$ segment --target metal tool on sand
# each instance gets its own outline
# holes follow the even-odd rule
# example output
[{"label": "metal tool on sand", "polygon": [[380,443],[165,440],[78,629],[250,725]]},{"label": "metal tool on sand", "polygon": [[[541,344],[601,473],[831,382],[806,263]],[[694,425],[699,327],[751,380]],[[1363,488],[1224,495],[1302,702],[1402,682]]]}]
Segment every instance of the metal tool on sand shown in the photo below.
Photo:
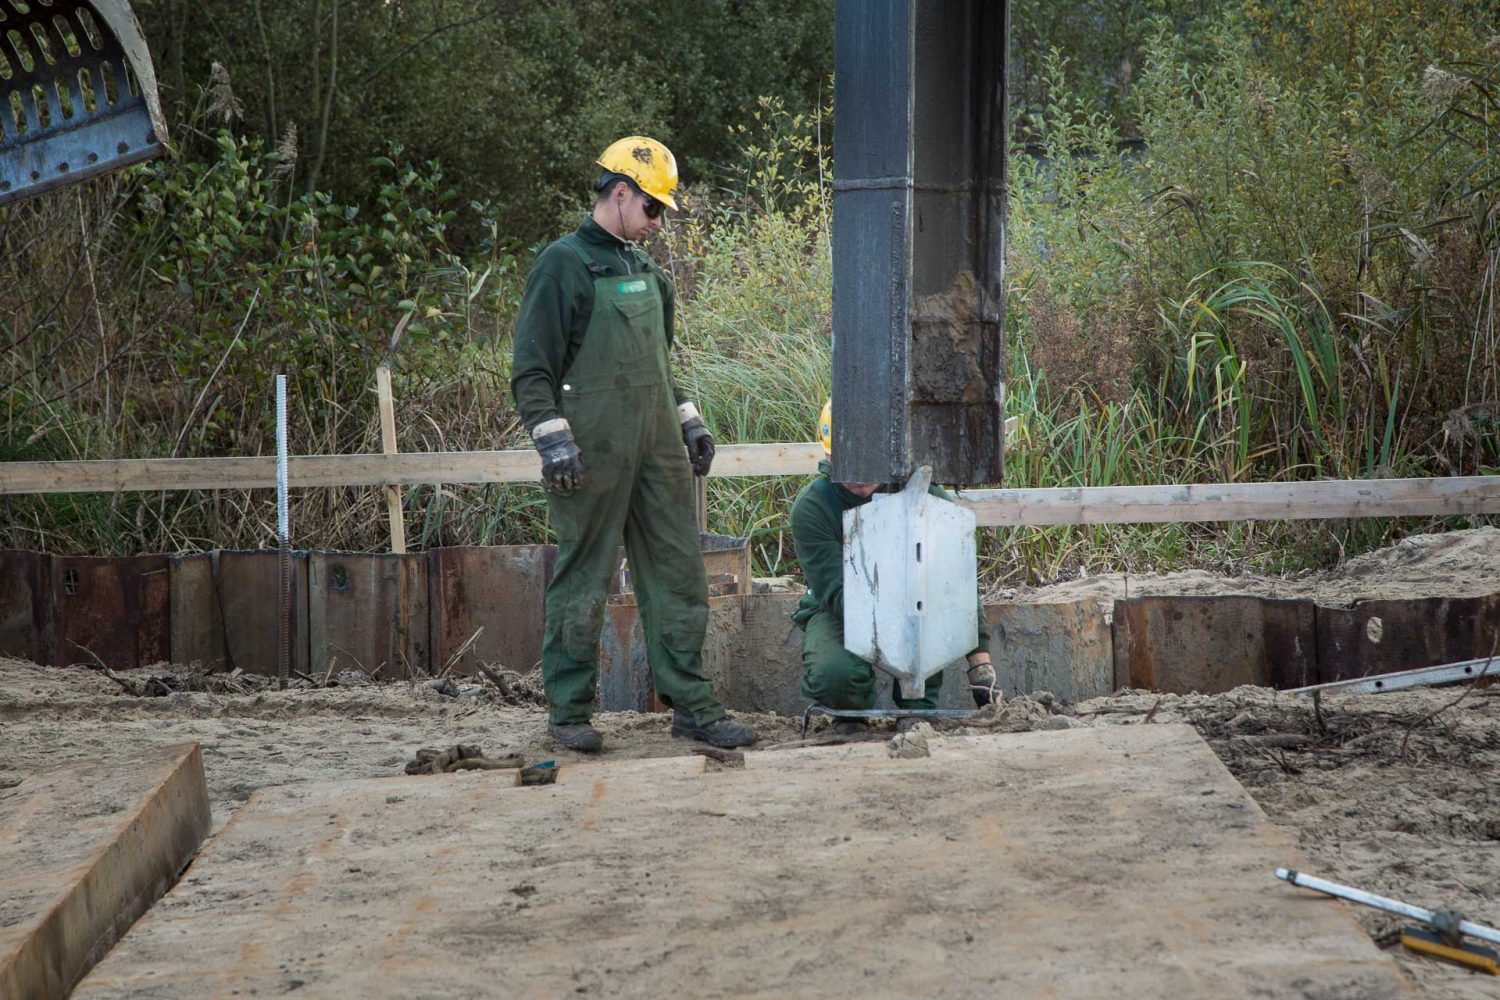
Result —
[{"label": "metal tool on sand", "polygon": [[1283,868],[1277,868],[1276,877],[1295,885],[1421,921],[1420,925],[1407,927],[1402,930],[1400,942],[1407,949],[1493,975],[1500,975],[1500,955],[1495,950],[1466,941],[1467,936],[1500,945],[1500,930],[1466,920],[1454,910],[1431,910]]}]

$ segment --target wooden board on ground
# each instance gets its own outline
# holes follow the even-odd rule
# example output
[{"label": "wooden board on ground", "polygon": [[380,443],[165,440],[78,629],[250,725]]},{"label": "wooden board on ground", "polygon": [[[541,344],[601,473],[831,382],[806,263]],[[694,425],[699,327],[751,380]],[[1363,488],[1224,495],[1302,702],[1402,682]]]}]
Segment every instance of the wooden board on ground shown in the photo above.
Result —
[{"label": "wooden board on ground", "polygon": [[929,759],[891,760],[880,743],[746,754],[746,767],[708,769],[697,756],[564,767],[558,784],[532,788],[496,772],[290,785],[260,789],[205,849],[192,871],[79,987],[78,998],[301,993],[316,996],[903,997],[1396,997],[1413,995],[1391,959],[1376,948],[1340,903],[1294,890],[1271,876],[1275,866],[1306,867],[1288,836],[1276,829],[1189,727],[1153,725],[936,739]]},{"label": "wooden board on ground", "polygon": [[14,788],[0,790],[0,997],[62,998],[140,914],[165,892],[210,830],[210,812],[201,755],[196,744],[185,744],[62,766],[28,775]]}]

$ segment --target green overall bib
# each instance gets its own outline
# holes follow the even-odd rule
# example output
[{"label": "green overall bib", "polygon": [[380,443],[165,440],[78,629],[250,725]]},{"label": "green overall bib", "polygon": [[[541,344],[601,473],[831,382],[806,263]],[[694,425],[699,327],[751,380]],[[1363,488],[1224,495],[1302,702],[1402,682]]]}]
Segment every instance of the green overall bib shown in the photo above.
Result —
[{"label": "green overall bib", "polygon": [[[654,274],[596,276],[593,307],[580,349],[561,382],[559,404],[580,449],[585,472],[584,486],[568,494],[548,490],[547,499],[559,556],[547,594],[542,669],[553,724],[573,724],[589,721],[596,693],[598,645],[607,591],[622,534],[644,631],[655,688],[663,702],[705,724],[726,716],[702,671],[701,654],[708,618],[706,578],[694,514],[693,485],[672,390],[661,294]],[[567,237],[563,240],[588,264],[588,256]]]}]

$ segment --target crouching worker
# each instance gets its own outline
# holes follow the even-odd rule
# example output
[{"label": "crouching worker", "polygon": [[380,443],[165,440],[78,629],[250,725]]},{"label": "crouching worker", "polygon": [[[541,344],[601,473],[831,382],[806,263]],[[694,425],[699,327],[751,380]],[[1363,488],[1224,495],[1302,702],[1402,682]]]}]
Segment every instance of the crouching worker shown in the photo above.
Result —
[{"label": "crouching worker", "polygon": [[[825,454],[817,477],[801,490],[790,512],[793,541],[808,587],[792,619],[803,631],[801,692],[808,700],[832,709],[867,710],[875,705],[876,681],[871,663],[845,649],[843,623],[843,515],[846,510],[866,504],[879,487],[875,484],[837,484],[831,480],[831,400],[820,414],[819,434]],[[969,682],[976,704],[982,707],[997,699],[996,676],[987,647],[989,636],[980,599],[978,646],[967,655]],[[943,676],[941,670],[928,679],[922,699],[902,699],[898,689],[893,692],[898,709],[936,709]],[[864,720],[838,720],[834,728],[847,734],[865,727]],[[953,497],[936,484],[929,489],[933,495],[952,501]]]}]

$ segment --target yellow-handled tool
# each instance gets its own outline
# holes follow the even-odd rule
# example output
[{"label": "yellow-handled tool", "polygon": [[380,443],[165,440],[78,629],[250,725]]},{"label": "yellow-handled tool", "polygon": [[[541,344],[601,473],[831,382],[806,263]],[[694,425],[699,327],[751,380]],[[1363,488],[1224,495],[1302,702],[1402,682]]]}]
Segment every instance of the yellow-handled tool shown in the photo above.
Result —
[{"label": "yellow-handled tool", "polygon": [[1421,921],[1420,925],[1402,929],[1401,944],[1409,950],[1494,975],[1500,975],[1500,955],[1495,950],[1466,940],[1469,936],[1500,945],[1500,930],[1466,920],[1454,910],[1430,910],[1280,867],[1274,874],[1289,883]]}]

